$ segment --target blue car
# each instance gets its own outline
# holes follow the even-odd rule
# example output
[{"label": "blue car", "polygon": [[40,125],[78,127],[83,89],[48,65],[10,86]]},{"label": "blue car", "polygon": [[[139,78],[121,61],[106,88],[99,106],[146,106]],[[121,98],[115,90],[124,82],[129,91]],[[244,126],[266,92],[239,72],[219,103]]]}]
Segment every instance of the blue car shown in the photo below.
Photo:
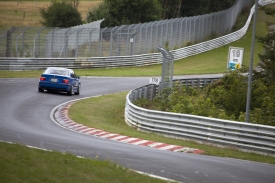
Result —
[{"label": "blue car", "polygon": [[76,75],[72,69],[63,68],[55,67],[48,67],[43,73],[40,78],[38,86],[38,91],[43,93],[45,89],[49,92],[54,91],[62,92],[66,92],[70,96],[74,94],[79,95],[80,93],[81,86],[80,77],[76,76]]}]

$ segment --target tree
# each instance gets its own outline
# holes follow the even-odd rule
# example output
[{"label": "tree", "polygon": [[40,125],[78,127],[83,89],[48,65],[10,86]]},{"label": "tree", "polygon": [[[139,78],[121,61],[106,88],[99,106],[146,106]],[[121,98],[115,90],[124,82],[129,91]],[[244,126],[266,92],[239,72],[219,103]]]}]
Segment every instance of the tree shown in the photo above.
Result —
[{"label": "tree", "polygon": [[210,0],[209,5],[208,11],[209,13],[216,12],[220,11],[225,10],[233,6],[236,1],[237,0]]},{"label": "tree", "polygon": [[41,8],[40,11],[41,17],[44,19],[41,21],[42,25],[43,25],[47,27],[60,27],[65,28],[74,26],[82,24],[81,16],[77,9],[70,4],[66,4],[65,2],[57,3],[58,2],[53,2],[49,7],[45,8]]},{"label": "tree", "polygon": [[237,70],[233,71],[230,71],[225,74],[220,80],[213,84],[207,87],[207,90],[208,96],[215,105],[221,109],[224,109],[227,115],[230,116],[234,116],[235,120],[237,120],[242,112],[244,112],[246,108],[246,101],[247,81],[247,77],[243,76],[241,70]]},{"label": "tree", "polygon": [[207,14],[224,10],[229,8],[234,5],[234,4],[236,0],[195,0],[197,1],[191,0],[182,0],[181,13],[181,17],[192,16]]},{"label": "tree", "polygon": [[[161,19],[161,15],[162,9],[160,5],[157,0],[140,0],[136,1],[130,0],[103,0],[102,4],[98,7],[93,9],[92,11],[88,13],[87,20],[87,22],[96,21],[96,20],[104,18],[105,23],[106,24],[102,24],[102,28],[103,26],[112,27],[122,25],[131,24],[142,23],[159,20]],[[101,10],[105,11],[103,12],[99,11]]]},{"label": "tree", "polygon": [[200,15],[214,12],[223,10],[229,8],[233,5],[236,0],[177,0],[118,0],[105,0],[97,7],[92,9],[87,15],[87,22],[91,22],[105,18],[101,25],[103,27],[111,27],[128,24],[133,24],[142,23],[164,19],[179,18],[179,17],[192,16]]},{"label": "tree", "polygon": [[55,0],[51,0],[51,3],[55,3],[59,2],[69,4],[76,8],[78,8],[78,6],[80,2],[80,0],[59,0],[61,1]]},{"label": "tree", "polygon": [[[259,65],[262,69],[258,72],[254,70],[253,80],[253,84],[256,83],[263,86],[260,87],[262,91],[258,92],[256,105],[255,109],[251,113],[250,120],[254,123],[258,123],[267,125],[271,125],[275,126],[275,34],[274,23],[266,22],[268,27],[269,31],[266,36],[261,36],[257,37],[262,44],[264,51],[262,54],[259,54],[260,61]],[[275,13],[275,9],[268,8],[264,7],[259,8],[264,11],[266,14],[274,17]],[[251,87],[253,88],[252,92],[255,91],[254,86]]]},{"label": "tree", "polygon": [[185,1],[181,0],[159,0],[160,5],[161,3],[162,9],[162,19],[169,19],[174,18],[181,17],[181,10],[180,12],[183,2]]},{"label": "tree", "polygon": [[[266,22],[267,25],[269,30],[268,34],[264,36],[261,36],[257,37],[259,41],[260,43],[261,41],[263,48],[264,46],[264,53],[260,54],[259,55],[260,61],[259,66],[263,69],[259,72],[254,72],[255,78],[257,79],[262,78],[266,84],[270,85],[275,84],[275,30],[274,23],[268,22]],[[274,9],[263,7],[260,8],[268,15],[270,15],[274,17],[275,11],[275,9]]]},{"label": "tree", "polygon": [[87,17],[87,22],[92,22],[98,20],[104,19],[105,20],[101,23],[101,27],[108,27],[112,24],[113,20],[112,21],[113,17],[109,14],[109,8],[108,4],[104,3],[101,3],[98,7],[94,7],[91,11],[88,12]]}]

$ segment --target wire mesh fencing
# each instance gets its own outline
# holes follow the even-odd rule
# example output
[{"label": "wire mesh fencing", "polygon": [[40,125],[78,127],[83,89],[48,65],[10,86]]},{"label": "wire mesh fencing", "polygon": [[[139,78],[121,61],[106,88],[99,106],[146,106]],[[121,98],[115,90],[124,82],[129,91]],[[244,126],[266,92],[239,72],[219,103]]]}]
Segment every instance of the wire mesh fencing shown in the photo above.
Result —
[{"label": "wire mesh fencing", "polygon": [[212,39],[230,33],[240,12],[245,8],[249,8],[254,4],[254,0],[237,0],[234,6],[226,10],[209,14],[191,17],[185,17],[139,24],[125,25],[107,28],[100,28],[100,23],[105,20],[101,20],[84,25],[63,29],[59,28],[37,27],[13,27],[8,30],[0,30],[0,57],[39,58],[66,58],[89,57],[104,57],[121,56],[138,55],[158,52],[158,45],[168,50],[173,50]]}]

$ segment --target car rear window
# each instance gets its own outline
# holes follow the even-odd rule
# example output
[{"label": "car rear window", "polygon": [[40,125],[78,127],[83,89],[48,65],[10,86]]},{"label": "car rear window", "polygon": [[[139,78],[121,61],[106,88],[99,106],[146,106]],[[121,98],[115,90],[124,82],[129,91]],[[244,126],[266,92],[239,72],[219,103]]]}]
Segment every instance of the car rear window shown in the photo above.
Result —
[{"label": "car rear window", "polygon": [[49,68],[51,69],[47,69],[45,72],[45,74],[50,74],[63,75],[68,76],[69,74],[68,70],[61,69]]}]

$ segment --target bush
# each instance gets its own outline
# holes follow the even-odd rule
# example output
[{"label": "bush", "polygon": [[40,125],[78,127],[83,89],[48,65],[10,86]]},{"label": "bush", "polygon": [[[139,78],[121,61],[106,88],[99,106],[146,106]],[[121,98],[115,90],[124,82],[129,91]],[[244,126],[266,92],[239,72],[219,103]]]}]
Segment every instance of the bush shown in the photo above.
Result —
[{"label": "bush", "polygon": [[60,27],[65,28],[74,26],[82,24],[81,16],[77,9],[70,4],[66,4],[65,2],[59,3],[55,2],[47,8],[41,8],[40,11],[41,16],[43,19],[41,22],[41,24],[47,27]]},{"label": "bush", "polygon": [[[173,84],[172,90],[169,88],[164,89],[161,94],[158,94],[152,101],[143,99],[136,101],[135,104],[141,107],[154,110],[196,115],[215,118],[238,121],[245,121],[246,111],[247,85],[247,77],[242,75],[241,70],[237,70],[233,71],[230,71],[224,75],[224,77],[208,86],[204,88],[197,88],[180,86],[177,82]],[[259,124],[275,126],[275,84],[271,86],[267,86],[261,79],[253,80],[252,87],[251,101],[250,122]]]},{"label": "bush", "polygon": [[209,86],[207,95],[214,103],[217,107],[222,109],[225,110],[227,115],[230,116],[234,116],[234,120],[236,120],[239,118],[240,114],[246,110],[247,86],[247,77],[243,76],[240,71],[241,70],[236,70],[234,71],[230,71],[219,81],[219,85],[213,88],[211,85],[210,88]]}]

